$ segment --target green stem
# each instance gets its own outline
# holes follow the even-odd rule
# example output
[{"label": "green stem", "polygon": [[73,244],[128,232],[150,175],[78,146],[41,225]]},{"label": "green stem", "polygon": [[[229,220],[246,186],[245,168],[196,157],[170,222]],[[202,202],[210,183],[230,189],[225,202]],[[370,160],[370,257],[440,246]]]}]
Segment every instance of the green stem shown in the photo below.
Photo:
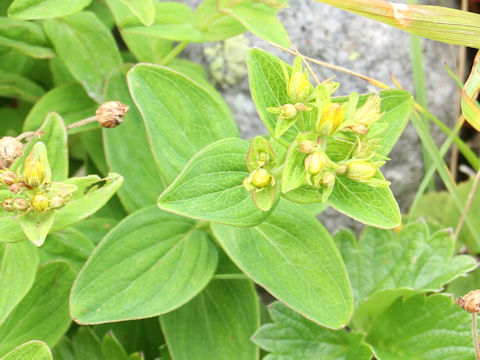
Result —
[{"label": "green stem", "polygon": [[[463,211],[464,205],[457,191],[457,188],[455,183],[451,176],[445,163],[440,155],[439,151],[434,142],[430,134],[430,132],[416,111],[411,120],[424,146],[432,160],[441,178],[460,213]],[[472,222],[470,217],[468,215],[465,221],[474,238],[475,245],[480,246],[480,235]]]},{"label": "green stem", "polygon": [[178,56],[185,48],[185,47],[190,43],[186,41],[182,41],[177,44],[160,62],[160,65],[166,65]]}]

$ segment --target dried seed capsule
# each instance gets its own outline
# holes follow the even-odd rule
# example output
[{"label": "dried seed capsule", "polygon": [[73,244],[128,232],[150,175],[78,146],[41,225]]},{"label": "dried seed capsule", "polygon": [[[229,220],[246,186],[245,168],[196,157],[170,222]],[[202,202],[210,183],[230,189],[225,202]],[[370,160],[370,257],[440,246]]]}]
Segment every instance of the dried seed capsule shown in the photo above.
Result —
[{"label": "dried seed capsule", "polygon": [[355,160],[348,163],[347,168],[345,175],[349,178],[355,180],[368,180],[372,178],[377,172],[377,168],[369,162],[357,160]]},{"label": "dried seed capsule", "polygon": [[102,127],[107,128],[112,128],[117,126],[121,124],[123,120],[123,116],[128,112],[129,106],[123,104],[118,101],[110,101],[101,105],[96,112],[98,122]]},{"label": "dried seed capsule", "polygon": [[27,210],[29,206],[29,203],[26,199],[19,197],[15,199],[13,203],[13,206],[16,211],[23,211]]},{"label": "dried seed capsule", "polygon": [[6,161],[12,161],[18,157],[23,155],[23,146],[20,141],[13,137],[6,136],[0,139],[0,158],[2,158]]},{"label": "dried seed capsule", "polygon": [[47,197],[43,195],[39,194],[38,194],[33,197],[31,205],[37,212],[42,212],[46,211],[49,207],[49,201]]},{"label": "dried seed capsule", "polygon": [[480,290],[475,290],[470,292],[462,297],[457,298],[455,302],[456,304],[465,310],[472,313],[479,313],[480,311]]},{"label": "dried seed capsule", "polygon": [[43,184],[44,178],[44,168],[42,164],[39,160],[31,158],[27,158],[23,174],[24,180],[26,184],[32,187],[37,187]]}]

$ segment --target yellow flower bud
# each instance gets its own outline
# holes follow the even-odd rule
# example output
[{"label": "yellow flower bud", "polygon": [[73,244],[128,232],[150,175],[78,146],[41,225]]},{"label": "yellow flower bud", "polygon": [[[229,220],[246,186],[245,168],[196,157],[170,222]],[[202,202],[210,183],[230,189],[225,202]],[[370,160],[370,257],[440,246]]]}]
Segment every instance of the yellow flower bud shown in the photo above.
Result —
[{"label": "yellow flower bud", "polygon": [[349,178],[353,180],[359,180],[359,181],[371,179],[377,172],[377,168],[369,162],[357,160],[355,160],[348,163],[347,168],[345,175]]},{"label": "yellow flower bud", "polygon": [[266,170],[262,168],[259,168],[252,172],[250,176],[250,182],[255,188],[260,189],[264,188],[270,184],[272,180],[272,177],[270,173]]},{"label": "yellow flower bud", "polygon": [[306,101],[310,95],[312,90],[311,84],[304,73],[300,71],[296,71],[298,72],[293,73],[290,79],[288,86],[287,93],[290,99],[295,103],[302,103]]},{"label": "yellow flower bud", "polygon": [[96,112],[98,122],[102,127],[107,128],[112,128],[117,126],[121,124],[123,120],[123,116],[128,112],[129,106],[123,104],[118,101],[110,101],[101,105]]},{"label": "yellow flower bud", "polygon": [[29,206],[29,202],[25,199],[20,197],[18,198],[16,198],[13,203],[13,206],[16,211],[23,211],[27,210]]},{"label": "yellow flower bud", "polygon": [[25,162],[25,166],[23,174],[24,180],[26,184],[32,187],[37,187],[43,184],[44,178],[44,169],[42,163],[36,159],[28,158]]},{"label": "yellow flower bud", "polygon": [[46,211],[49,207],[49,201],[47,197],[43,195],[39,194],[38,194],[34,196],[31,203],[33,208],[38,212],[42,212]]},{"label": "yellow flower bud", "polygon": [[316,175],[320,173],[325,167],[327,164],[328,159],[326,154],[323,152],[319,150],[315,150],[309,155],[305,158],[305,168],[307,172],[308,173],[312,175]]},{"label": "yellow flower bud", "polygon": [[320,118],[317,124],[317,129],[322,136],[329,136],[333,134],[337,129],[343,121],[344,117],[344,111],[341,105],[337,103],[332,103],[324,107]]}]

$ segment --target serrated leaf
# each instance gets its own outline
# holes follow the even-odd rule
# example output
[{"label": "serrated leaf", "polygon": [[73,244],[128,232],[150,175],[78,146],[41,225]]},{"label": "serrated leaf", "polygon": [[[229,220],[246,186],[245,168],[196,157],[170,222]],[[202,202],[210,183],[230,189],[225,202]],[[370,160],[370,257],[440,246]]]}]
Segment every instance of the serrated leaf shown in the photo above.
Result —
[{"label": "serrated leaf", "polygon": [[266,324],[259,328],[252,338],[252,341],[271,354],[263,358],[265,360],[315,360],[320,359],[343,360],[353,359],[358,360],[370,360],[372,356],[372,351],[368,344],[363,342],[363,334],[343,330],[334,331],[321,327],[314,323],[306,319],[283,304],[278,301],[269,306],[269,312],[273,322]]},{"label": "serrated leaf", "polygon": [[176,310],[160,317],[163,331],[164,331],[169,351],[176,360],[206,359],[213,360],[254,360],[258,359],[258,349],[250,340],[251,335],[259,325],[258,298],[252,282],[245,280],[214,280],[196,297],[187,304]]},{"label": "serrated leaf", "polygon": [[39,260],[37,249],[27,241],[8,244],[0,244],[0,276],[0,311],[0,325],[5,319],[27,293],[33,284]]},{"label": "serrated leaf", "polygon": [[186,163],[198,150],[215,141],[230,136],[238,136],[238,130],[228,107],[225,103],[217,94],[213,94],[205,88],[179,73],[164,67],[141,64],[134,67],[128,74],[128,84],[133,98],[144,119],[148,134],[151,147],[158,166],[162,174],[168,182],[172,181],[184,167]]},{"label": "serrated leaf", "polygon": [[321,224],[311,215],[299,206],[281,200],[279,205],[271,215],[260,225],[250,228],[239,228],[216,224],[212,224],[213,233],[230,258],[251,278],[280,300],[313,321],[329,328],[341,328],[349,322],[353,309],[353,300],[349,283],[344,265],[331,237]]},{"label": "serrated leaf", "polygon": [[[129,106],[129,110],[125,117],[122,125],[114,130],[108,129],[103,129],[103,136],[106,158],[110,171],[114,171],[123,175],[125,179],[123,186],[119,190],[118,194],[127,211],[132,212],[149,205],[155,204],[159,193],[163,190],[165,186],[149,146],[147,135],[143,120],[129,93],[125,78],[126,68],[113,73],[107,81],[105,92],[105,98],[119,101]],[[127,138],[130,146],[123,146]],[[145,181],[146,177],[150,181]]]},{"label": "serrated leaf", "polygon": [[11,349],[27,341],[34,339],[44,341],[47,345],[52,346],[58,341],[67,330],[71,321],[68,311],[68,295],[75,276],[74,272],[65,262],[57,261],[48,264],[40,268],[38,272],[33,286],[28,293],[0,327],[0,354],[3,355]]},{"label": "serrated leaf", "polygon": [[[334,189],[328,200],[329,204],[338,211],[365,224],[381,228],[389,229],[399,226],[401,221],[401,214],[397,203],[389,187],[373,187],[367,184],[351,180],[343,176],[337,176]],[[380,179],[384,178],[380,175],[378,175]]]},{"label": "serrated leaf", "polygon": [[[80,84],[76,83],[71,83],[56,87],[48,92],[37,101],[30,111],[23,126],[23,131],[36,131],[43,123],[48,113],[55,112],[62,116],[66,124],[69,125],[75,122],[95,115],[95,111],[98,107],[96,103],[90,98]],[[70,130],[69,133],[72,134],[92,127],[88,126]],[[94,126],[97,128],[98,126],[95,122]]]},{"label": "serrated leaf", "polygon": [[357,243],[352,232],[345,230],[338,233],[334,237],[341,252],[347,268],[352,285],[355,302],[357,308],[354,319],[355,323],[361,322],[364,327],[368,320],[390,305],[396,298],[406,293],[439,291],[446,284],[458,277],[476,268],[476,262],[474,258],[464,255],[455,256],[455,242],[449,231],[442,231],[431,234],[425,223],[417,222],[405,226],[398,234],[393,231],[385,231],[373,228],[367,228]]},{"label": "serrated leaf", "polygon": [[384,360],[410,360],[414,359],[429,360],[471,360],[475,359],[473,343],[471,336],[471,315],[455,305],[450,296],[440,295],[434,295],[426,297],[422,295],[417,295],[406,299],[399,298],[383,313],[376,320],[366,338],[367,342],[372,345],[377,358]]},{"label": "serrated leaf", "polygon": [[3,357],[0,360],[53,360],[52,354],[48,346],[44,342],[36,340],[33,340],[19,346],[18,346]]},{"label": "serrated leaf", "polygon": [[6,72],[0,71],[0,97],[16,98],[32,103],[34,102],[44,94],[44,90],[38,85],[29,79],[20,75]]},{"label": "serrated leaf", "polygon": [[44,29],[49,39],[52,43],[57,53],[75,78],[80,82],[87,92],[89,96],[98,102],[103,102],[103,92],[104,82],[112,70],[122,66],[122,60],[113,36],[101,21],[92,12],[82,12],[59,19],[49,20],[44,21]]},{"label": "serrated leaf", "polygon": [[52,18],[69,15],[80,11],[87,7],[92,0],[71,0],[67,1],[61,0],[14,0],[8,9],[8,16],[15,19],[32,20]]},{"label": "serrated leaf", "polygon": [[253,202],[250,192],[243,187],[242,181],[249,176],[245,161],[249,147],[249,143],[236,137],[217,141],[195,154],[171,185],[158,197],[158,205],[161,209],[185,216],[201,220],[216,222],[237,226],[254,226],[263,221],[270,213],[258,209]]},{"label": "serrated leaf", "polygon": [[80,273],[73,288],[70,301],[72,317],[79,323],[98,323],[150,317],[170,311],[182,305],[193,297],[208,283],[214,272],[217,261],[217,251],[205,233],[195,229],[193,221],[163,212],[155,207],[148,207],[131,215],[112,230],[102,241],[91,256]]},{"label": "serrated leaf", "polygon": [[31,57],[41,59],[54,57],[55,53],[49,45],[41,26],[39,24],[26,21],[10,19],[1,17],[0,20],[0,45],[12,48]]}]

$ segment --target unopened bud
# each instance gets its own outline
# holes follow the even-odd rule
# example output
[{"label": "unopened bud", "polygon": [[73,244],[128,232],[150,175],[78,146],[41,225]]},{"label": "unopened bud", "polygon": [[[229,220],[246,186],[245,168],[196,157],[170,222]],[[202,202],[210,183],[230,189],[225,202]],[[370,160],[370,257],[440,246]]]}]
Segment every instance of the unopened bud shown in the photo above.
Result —
[{"label": "unopened bud", "polygon": [[39,194],[38,194],[34,196],[32,200],[32,207],[38,212],[42,212],[46,211],[49,207],[49,201],[47,197],[43,195]]},{"label": "unopened bud", "polygon": [[123,120],[123,116],[128,112],[129,106],[123,104],[118,101],[110,101],[101,105],[96,112],[98,122],[102,127],[107,128],[112,128],[117,126],[121,124]]},{"label": "unopened bud", "polygon": [[22,185],[20,183],[17,183],[10,185],[8,189],[13,193],[16,194],[21,191]]},{"label": "unopened bud", "polygon": [[330,136],[335,132],[342,122],[344,118],[344,113],[343,109],[341,105],[337,103],[332,103],[326,106],[325,106],[323,110],[320,118],[317,124],[317,129],[322,136]]},{"label": "unopened bud", "polygon": [[0,157],[7,161],[11,161],[23,155],[23,146],[21,142],[14,137],[7,136],[0,139]]},{"label": "unopened bud", "polygon": [[315,143],[309,140],[303,140],[305,141],[301,141],[299,145],[299,151],[303,153],[310,154],[316,146]]},{"label": "unopened bud", "polygon": [[10,199],[5,199],[2,203],[2,208],[6,211],[11,212],[15,211],[15,209],[13,205],[14,202],[13,199],[9,198]]},{"label": "unopened bud", "polygon": [[29,202],[25,199],[20,197],[18,198],[16,198],[13,203],[13,206],[16,211],[23,211],[27,210],[29,206]]},{"label": "unopened bud", "polygon": [[297,115],[297,110],[295,106],[291,104],[286,104],[280,107],[280,109],[281,111],[278,117],[280,119],[294,119]]},{"label": "unopened bud", "polygon": [[261,167],[265,166],[269,159],[270,158],[268,153],[261,151],[257,153],[257,155],[256,162],[259,167]]},{"label": "unopened bud", "polygon": [[272,177],[270,173],[266,170],[262,168],[260,168],[254,171],[250,176],[250,182],[255,188],[260,189],[264,188],[270,184],[272,180]]},{"label": "unopened bud", "polygon": [[325,167],[327,164],[328,159],[326,154],[321,151],[317,150],[315,151],[314,151],[309,155],[305,158],[305,168],[307,172],[308,173],[312,175],[316,175],[320,173]]},{"label": "unopened bud", "polygon": [[293,73],[290,79],[287,91],[289,98],[295,103],[304,103],[309,97],[312,90],[311,84],[304,73],[300,71],[296,71],[298,72]]},{"label": "unopened bud", "polygon": [[65,199],[60,196],[56,195],[58,196],[54,196],[50,201],[50,207],[56,209],[63,207],[65,204]]},{"label": "unopened bud", "polygon": [[347,127],[353,132],[357,134],[363,135],[368,133],[368,128],[365,126],[367,125],[359,124],[353,124]]},{"label": "unopened bud", "polygon": [[312,109],[309,107],[308,107],[302,103],[297,103],[293,106],[295,106],[295,108],[298,112],[302,112],[310,110]]},{"label": "unopened bud", "polygon": [[325,172],[322,177],[320,181],[322,185],[327,186],[325,187],[330,187],[334,186],[336,178],[335,174],[331,172]]},{"label": "unopened bud", "polygon": [[31,158],[27,158],[25,162],[25,166],[23,174],[24,180],[26,184],[32,187],[37,187],[43,184],[44,178],[44,168],[40,160],[35,159]]},{"label": "unopened bud", "polygon": [[345,175],[349,178],[355,180],[368,180],[372,178],[376,174],[377,170],[375,166],[368,162],[364,161],[359,161],[355,160],[348,163],[347,168]]},{"label": "unopened bud", "polygon": [[480,290],[475,290],[470,292],[462,297],[457,298],[455,302],[456,304],[465,310],[471,313],[479,313],[480,311]]},{"label": "unopened bud", "polygon": [[355,112],[354,119],[354,124],[363,125],[367,127],[367,128],[379,119],[383,115],[380,112],[380,107],[381,99],[379,95],[376,94],[369,97],[365,103]]},{"label": "unopened bud", "polygon": [[17,177],[15,173],[15,172],[9,170],[0,173],[0,181],[4,184],[8,186],[12,185],[13,184],[17,181]]}]

